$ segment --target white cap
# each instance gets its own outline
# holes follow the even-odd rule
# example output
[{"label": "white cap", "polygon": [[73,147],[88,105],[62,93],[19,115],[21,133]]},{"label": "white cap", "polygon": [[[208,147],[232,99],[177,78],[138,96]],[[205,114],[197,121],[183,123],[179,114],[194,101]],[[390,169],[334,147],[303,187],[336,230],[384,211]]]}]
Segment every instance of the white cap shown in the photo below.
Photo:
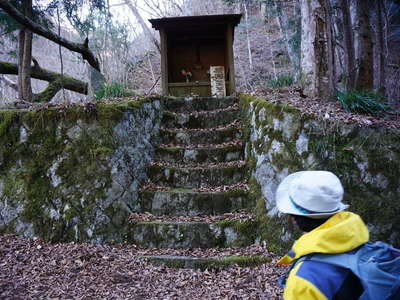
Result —
[{"label": "white cap", "polygon": [[321,218],[328,217],[341,211],[345,210],[348,206],[342,202],[344,190],[338,177],[332,173],[327,171],[301,171],[289,175],[280,184],[276,192],[276,202],[278,210],[285,214],[289,214],[305,216],[312,218]]}]

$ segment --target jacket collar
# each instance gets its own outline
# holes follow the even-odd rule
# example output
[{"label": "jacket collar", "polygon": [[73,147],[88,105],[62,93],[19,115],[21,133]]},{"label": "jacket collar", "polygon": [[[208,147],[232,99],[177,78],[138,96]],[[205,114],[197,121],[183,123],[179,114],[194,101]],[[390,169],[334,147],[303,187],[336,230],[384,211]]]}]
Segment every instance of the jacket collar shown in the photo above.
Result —
[{"label": "jacket collar", "polygon": [[354,249],[369,241],[369,232],[366,226],[360,217],[356,214],[349,212],[341,212],[334,215],[323,224],[311,231],[301,236],[293,245],[291,250],[283,257],[278,262],[278,264],[289,265],[302,256],[314,253],[324,253],[329,254],[346,252]]}]

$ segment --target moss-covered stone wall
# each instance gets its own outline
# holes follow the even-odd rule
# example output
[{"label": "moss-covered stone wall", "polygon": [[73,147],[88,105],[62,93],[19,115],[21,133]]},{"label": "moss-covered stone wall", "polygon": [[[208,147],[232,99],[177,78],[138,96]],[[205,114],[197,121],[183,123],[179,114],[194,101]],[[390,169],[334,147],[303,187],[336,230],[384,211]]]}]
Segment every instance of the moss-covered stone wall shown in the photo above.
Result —
[{"label": "moss-covered stone wall", "polygon": [[0,112],[0,233],[10,232],[29,237],[37,236],[52,241],[83,241],[98,242],[123,240],[123,229],[130,213],[136,211],[139,204],[137,198],[139,184],[147,179],[145,167],[154,155],[153,144],[158,136],[161,118],[161,99],[143,99],[139,100],[65,108],[51,108],[37,111],[5,110]]},{"label": "moss-covered stone wall", "polygon": [[400,131],[380,128],[363,128],[357,125],[346,124],[330,120],[318,120],[289,106],[272,104],[263,99],[258,99],[248,96],[241,96],[240,102],[247,125],[248,142],[246,146],[246,155],[253,170],[252,193],[258,199],[257,212],[263,224],[262,237],[274,248],[287,247],[293,240],[293,231],[287,229],[287,220],[279,215],[275,203],[274,195],[278,185],[288,174],[302,170],[330,170],[339,176],[345,188],[345,202],[351,205],[349,210],[360,214],[368,225],[373,238],[386,241],[400,247]]}]

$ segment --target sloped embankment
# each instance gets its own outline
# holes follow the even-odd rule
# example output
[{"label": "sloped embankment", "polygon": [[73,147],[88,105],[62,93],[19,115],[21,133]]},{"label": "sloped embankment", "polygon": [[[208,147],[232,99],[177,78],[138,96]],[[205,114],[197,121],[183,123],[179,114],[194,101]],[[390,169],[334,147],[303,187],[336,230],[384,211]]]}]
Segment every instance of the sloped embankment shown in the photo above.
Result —
[{"label": "sloped embankment", "polygon": [[162,99],[158,98],[82,106],[65,107],[55,107],[36,111],[10,110],[0,111],[0,233],[15,233],[27,237],[40,237],[53,242],[71,241],[100,243],[110,241],[122,241],[124,237],[123,229],[128,221],[128,216],[136,210],[139,185],[147,178],[146,167],[154,155],[153,141],[159,134]]},{"label": "sloped embankment", "polygon": [[291,106],[273,104],[264,99],[242,96],[240,102],[247,125],[246,133],[248,140],[246,152],[253,170],[252,191],[260,190],[257,205],[257,212],[263,220],[263,227],[268,229],[263,236],[271,241],[273,245],[281,246],[285,242],[289,245],[292,239],[292,233],[280,225],[283,221],[278,216],[274,200],[274,194],[278,185],[284,177],[293,172],[301,170],[329,170],[338,175],[345,188],[345,200],[350,206],[350,210],[360,214],[369,226],[373,239],[381,239],[400,247],[400,208],[399,204],[400,186],[400,130],[375,126],[363,127],[358,124],[348,124],[330,119],[318,119]]}]

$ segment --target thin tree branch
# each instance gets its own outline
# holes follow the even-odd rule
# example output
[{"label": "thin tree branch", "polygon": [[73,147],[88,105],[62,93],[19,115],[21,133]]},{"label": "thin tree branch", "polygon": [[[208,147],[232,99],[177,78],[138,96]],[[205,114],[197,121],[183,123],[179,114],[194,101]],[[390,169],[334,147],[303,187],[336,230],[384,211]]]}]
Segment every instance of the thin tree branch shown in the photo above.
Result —
[{"label": "thin tree branch", "polygon": [[31,31],[52,41],[74,52],[80,53],[85,60],[94,68],[100,72],[100,68],[99,63],[97,59],[88,47],[88,38],[86,38],[83,44],[75,43],[68,40],[58,35],[44,27],[38,24],[27,18],[22,14],[13,6],[9,2],[5,0],[0,0],[0,7],[16,21],[30,29]]},{"label": "thin tree branch", "polygon": [[14,90],[18,92],[18,87],[17,83],[11,80],[5,76],[0,76],[0,81],[3,81],[6,85],[10,87]]},{"label": "thin tree branch", "polygon": [[159,53],[161,52],[161,48],[159,43],[149,28],[146,24],[139,12],[136,6],[129,0],[125,0],[126,5],[127,5],[132,12],[142,28],[145,34],[150,39],[157,49]]},{"label": "thin tree branch", "polygon": [[[60,76],[61,83],[61,87],[63,96],[63,100],[66,101],[65,89],[63,87],[63,83],[64,67],[63,61],[62,50],[61,45],[59,45],[59,52],[60,62],[60,66],[61,78]],[[58,35],[61,36],[61,30],[60,15],[58,5],[57,7],[57,12],[58,30]],[[49,85],[50,87],[50,84]]]},{"label": "thin tree branch", "polygon": [[157,80],[155,81],[151,88],[147,91],[146,96],[148,96],[152,91],[155,87],[159,81],[161,77],[162,76],[158,76]]}]

